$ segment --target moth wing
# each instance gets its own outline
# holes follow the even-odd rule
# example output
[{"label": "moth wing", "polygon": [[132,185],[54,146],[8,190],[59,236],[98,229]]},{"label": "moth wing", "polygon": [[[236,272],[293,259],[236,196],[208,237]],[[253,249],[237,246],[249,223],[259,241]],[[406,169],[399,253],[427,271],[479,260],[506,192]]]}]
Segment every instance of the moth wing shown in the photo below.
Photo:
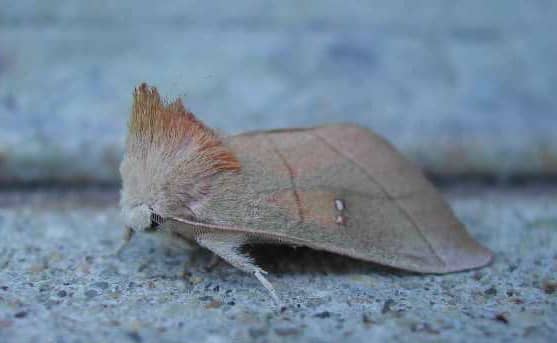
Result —
[{"label": "moth wing", "polygon": [[333,125],[314,129],[276,130],[235,136],[229,143],[241,162],[243,171],[259,211],[242,222],[240,231],[259,238],[306,246],[411,271],[440,273],[470,269],[488,264],[492,259],[492,254],[469,235],[440,194],[418,169],[385,140],[366,129],[352,125]]}]

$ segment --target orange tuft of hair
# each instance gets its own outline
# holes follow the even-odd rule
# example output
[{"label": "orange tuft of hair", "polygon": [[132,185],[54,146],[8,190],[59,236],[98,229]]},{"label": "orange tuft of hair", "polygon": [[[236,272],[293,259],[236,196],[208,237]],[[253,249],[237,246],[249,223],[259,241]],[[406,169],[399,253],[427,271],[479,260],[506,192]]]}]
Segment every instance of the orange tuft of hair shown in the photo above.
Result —
[{"label": "orange tuft of hair", "polygon": [[197,148],[197,152],[212,162],[213,167],[219,171],[240,171],[240,163],[234,155],[222,142],[216,133],[201,122],[191,112],[187,111],[180,98],[167,104],[163,101],[155,87],[150,87],[145,83],[143,83],[134,90],[134,98],[131,117],[129,124],[129,134],[143,143],[161,145],[171,149],[181,149],[184,145],[195,144]]}]

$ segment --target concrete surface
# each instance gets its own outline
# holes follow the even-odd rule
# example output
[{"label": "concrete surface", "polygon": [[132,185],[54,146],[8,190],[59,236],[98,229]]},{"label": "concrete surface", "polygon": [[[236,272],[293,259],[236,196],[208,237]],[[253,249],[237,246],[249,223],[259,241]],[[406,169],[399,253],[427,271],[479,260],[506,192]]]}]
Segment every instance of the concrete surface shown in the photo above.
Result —
[{"label": "concrete surface", "polygon": [[163,95],[183,95],[189,107],[210,125],[231,133],[254,129],[316,125],[325,122],[353,121],[375,129],[430,171],[440,174],[487,174],[502,177],[519,174],[557,174],[557,99],[555,95],[557,48],[557,2],[509,0],[491,1],[353,1],[291,1],[272,2],[239,0],[230,5],[193,1],[170,1],[154,5],[152,1],[68,1],[0,0],[0,183],[43,181],[71,181],[116,182],[132,88],[143,80],[159,86]]},{"label": "concrete surface", "polygon": [[[356,1],[310,0],[209,2],[188,0],[150,1],[0,0],[0,343],[43,342],[350,342],[421,341],[466,342],[557,342],[557,184],[509,189],[466,186],[461,176],[480,175],[504,180],[510,176],[525,176],[530,181],[557,176],[557,39],[556,0]],[[473,235],[496,253],[495,264],[480,270],[448,275],[415,275],[310,250],[269,247],[250,250],[270,273],[269,277],[286,305],[278,310],[256,280],[222,263],[210,272],[203,268],[211,257],[205,251],[173,252],[152,237],[137,237],[119,260],[111,255],[120,240],[122,223],[117,211],[117,188],[81,188],[88,184],[116,186],[133,86],[144,81],[157,85],[164,96],[183,96],[188,107],[209,125],[231,134],[254,129],[316,125],[325,122],[354,121],[378,131],[430,172],[454,181],[456,187],[444,190],[460,218],[468,225]],[[33,190],[33,183],[49,187],[40,191]]]},{"label": "concrete surface", "polygon": [[[210,256],[203,252],[182,253],[168,252],[160,242],[147,237],[136,238],[121,259],[109,256],[119,242],[121,223],[115,204],[118,196],[114,191],[90,191],[1,192],[0,197],[0,338],[1,343],[42,342],[284,342],[383,342],[387,341],[500,342],[520,341],[537,342],[556,342],[557,335],[557,189],[545,187],[511,190],[462,188],[445,192],[459,217],[468,225],[472,234],[496,253],[495,264],[480,270],[442,276],[409,274],[327,254],[301,249],[296,250],[273,248],[255,250],[258,260],[271,272],[269,277],[286,305],[282,311],[275,309],[268,295],[255,279],[222,263],[212,271],[203,270]],[[182,266],[185,261],[189,267],[182,278]]]}]

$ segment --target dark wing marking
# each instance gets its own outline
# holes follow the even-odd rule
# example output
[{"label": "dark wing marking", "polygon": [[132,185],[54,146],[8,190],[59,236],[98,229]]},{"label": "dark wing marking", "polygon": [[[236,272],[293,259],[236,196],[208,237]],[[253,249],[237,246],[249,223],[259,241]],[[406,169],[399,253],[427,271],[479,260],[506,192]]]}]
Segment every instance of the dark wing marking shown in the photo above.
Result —
[{"label": "dark wing marking", "polygon": [[294,197],[297,208],[299,223],[300,224],[304,222],[304,216],[300,196],[297,188],[293,170],[288,161],[284,155],[279,149],[274,142],[272,137],[269,137],[269,141],[271,146],[273,150],[281,160],[284,166],[287,170],[289,175],[291,186],[291,191]]}]

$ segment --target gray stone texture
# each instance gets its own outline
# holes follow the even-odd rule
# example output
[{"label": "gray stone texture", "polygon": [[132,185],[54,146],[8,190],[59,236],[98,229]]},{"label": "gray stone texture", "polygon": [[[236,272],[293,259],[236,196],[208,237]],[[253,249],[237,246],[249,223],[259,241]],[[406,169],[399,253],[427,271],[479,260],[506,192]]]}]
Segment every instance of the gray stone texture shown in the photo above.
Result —
[{"label": "gray stone texture", "polygon": [[[255,278],[222,263],[210,272],[203,269],[210,257],[208,253],[197,251],[186,253],[167,252],[161,241],[145,236],[136,237],[120,259],[110,255],[119,243],[122,226],[116,207],[117,193],[90,192],[1,193],[0,230],[0,342],[283,342],[294,341],[317,342],[378,342],[395,341],[418,342],[426,341],[447,342],[556,342],[557,336],[557,192],[553,190],[466,190],[446,192],[458,215],[468,226],[472,235],[496,252],[496,260],[492,265],[480,270],[446,275],[418,275],[384,268],[337,256],[303,249],[269,248],[255,251],[258,261],[270,272],[269,277],[286,306],[282,311],[274,307],[271,299]],[[189,267],[182,277],[183,263]]]},{"label": "gray stone texture", "polygon": [[[557,0],[293,1],[134,1],[0,0],[0,343],[43,342],[361,342],[414,341],[469,342],[557,342],[557,190],[554,185],[508,189],[469,186],[453,176],[481,175],[503,179],[523,175],[533,180],[557,174]],[[429,172],[456,180],[454,186],[443,191],[473,236],[495,252],[495,263],[483,269],[447,275],[416,275],[306,249],[274,248],[250,249],[266,270],[286,307],[277,310],[256,279],[222,263],[210,272],[204,268],[211,256],[202,250],[172,251],[152,236],[138,236],[119,259],[111,255],[121,238],[122,223],[117,208],[118,171],[133,88],[145,80],[169,97],[183,96],[187,106],[207,124],[230,134],[257,129],[318,125],[327,122],[356,122],[379,132]],[[82,189],[87,184],[109,184],[117,187]],[[34,183],[45,185],[47,190],[31,191]]]},{"label": "gray stone texture", "polygon": [[220,3],[197,1],[61,1],[0,0],[0,179],[2,183],[40,181],[81,182],[116,182],[133,87],[144,80],[156,86],[167,96],[183,96],[188,107],[208,124],[231,134],[253,129],[315,125],[325,122],[354,121],[378,131],[429,171],[443,175],[481,174],[503,177],[515,175],[555,175],[557,171],[557,63],[557,2],[549,0],[366,1],[287,1],[273,2],[240,0]]}]

